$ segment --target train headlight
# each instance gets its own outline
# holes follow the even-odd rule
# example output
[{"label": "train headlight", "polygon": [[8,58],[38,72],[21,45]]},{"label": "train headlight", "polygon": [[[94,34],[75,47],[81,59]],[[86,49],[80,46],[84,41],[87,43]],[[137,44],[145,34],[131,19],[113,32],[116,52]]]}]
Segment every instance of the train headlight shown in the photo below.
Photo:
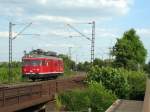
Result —
[{"label": "train headlight", "polygon": [[40,70],[40,69],[36,69],[38,73]]}]

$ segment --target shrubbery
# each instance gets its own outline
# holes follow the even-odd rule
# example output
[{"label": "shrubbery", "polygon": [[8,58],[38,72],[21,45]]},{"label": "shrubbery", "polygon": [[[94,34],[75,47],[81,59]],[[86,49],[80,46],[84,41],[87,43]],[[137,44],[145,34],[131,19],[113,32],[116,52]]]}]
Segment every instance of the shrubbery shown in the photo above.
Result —
[{"label": "shrubbery", "polygon": [[146,76],[144,72],[130,71],[128,73],[128,83],[130,87],[129,96],[130,99],[133,100],[143,100],[145,94],[146,82]]},{"label": "shrubbery", "polygon": [[[12,67],[11,81],[12,82],[18,82],[22,81],[22,77],[21,73],[22,75],[21,71],[21,67],[14,67],[13,69]],[[10,78],[10,76],[8,74],[8,66],[7,68],[3,67],[0,67],[0,83],[8,83]]]},{"label": "shrubbery", "polygon": [[83,90],[75,90],[69,91],[62,93],[58,96],[57,101],[60,101],[62,105],[65,105],[66,109],[66,110],[71,111],[87,111],[89,107],[90,108],[92,109],[92,112],[103,112],[116,100],[116,96],[111,92],[107,90],[99,83],[93,83],[93,82],[89,84],[88,88],[87,88]]},{"label": "shrubbery", "polygon": [[102,83],[105,88],[113,91],[118,97],[118,98],[129,99],[143,99],[145,91],[145,87],[146,77],[144,73],[145,72],[135,71],[128,71],[122,68],[115,69],[115,68],[108,67],[104,67],[100,68],[96,66],[90,70],[88,74],[87,81],[94,81]]},{"label": "shrubbery", "polygon": [[142,100],[144,96],[145,91],[145,87],[146,77],[145,73],[141,71],[129,71],[122,68],[114,69],[116,68],[107,67],[103,67],[101,68],[97,66],[96,66],[92,68],[91,69],[88,73],[87,81],[88,87],[82,90],[74,90],[65,92],[58,95],[57,100],[58,102],[59,100],[59,104],[64,105],[66,110],[73,111],[87,111],[89,107],[92,109],[92,112],[103,112],[116,100],[117,96],[118,98],[136,100]]}]

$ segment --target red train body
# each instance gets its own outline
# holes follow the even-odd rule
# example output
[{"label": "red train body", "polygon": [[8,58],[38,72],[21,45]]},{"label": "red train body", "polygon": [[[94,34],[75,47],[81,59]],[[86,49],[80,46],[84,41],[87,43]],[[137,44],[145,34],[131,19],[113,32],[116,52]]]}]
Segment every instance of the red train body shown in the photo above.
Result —
[{"label": "red train body", "polygon": [[37,57],[39,56],[34,57],[30,56],[26,56],[22,58],[23,65],[22,66],[22,71],[23,77],[28,77],[28,78],[33,80],[37,79],[41,79],[56,78],[58,76],[63,74],[64,73],[64,69],[63,60],[60,58],[52,56],[41,56]]}]

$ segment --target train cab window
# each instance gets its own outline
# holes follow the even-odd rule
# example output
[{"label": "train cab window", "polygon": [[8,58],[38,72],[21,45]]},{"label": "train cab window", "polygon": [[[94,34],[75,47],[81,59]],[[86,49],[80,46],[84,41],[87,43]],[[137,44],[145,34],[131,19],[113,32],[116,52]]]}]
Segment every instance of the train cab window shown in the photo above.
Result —
[{"label": "train cab window", "polygon": [[23,61],[22,65],[25,66],[29,66],[30,64],[30,60],[23,60]]},{"label": "train cab window", "polygon": [[42,62],[41,60],[23,60],[23,66],[41,66]]},{"label": "train cab window", "polygon": [[41,66],[42,62],[41,64],[41,60],[32,60],[31,63],[32,66]]}]

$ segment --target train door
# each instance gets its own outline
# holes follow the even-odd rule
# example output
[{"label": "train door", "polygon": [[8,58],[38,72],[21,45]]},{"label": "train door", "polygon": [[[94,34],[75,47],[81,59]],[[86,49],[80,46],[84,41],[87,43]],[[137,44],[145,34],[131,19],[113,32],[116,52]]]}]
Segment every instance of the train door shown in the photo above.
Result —
[{"label": "train door", "polygon": [[51,72],[54,73],[55,71],[55,60],[52,59],[51,62]]},{"label": "train door", "polygon": [[59,71],[57,71],[58,69],[57,64],[57,60],[54,60],[54,71],[55,73]]},{"label": "train door", "polygon": [[47,72],[47,60],[42,60],[42,64],[41,71],[43,73]]},{"label": "train door", "polygon": [[49,64],[48,69],[50,73],[53,72],[53,60],[49,59],[48,62]]}]

